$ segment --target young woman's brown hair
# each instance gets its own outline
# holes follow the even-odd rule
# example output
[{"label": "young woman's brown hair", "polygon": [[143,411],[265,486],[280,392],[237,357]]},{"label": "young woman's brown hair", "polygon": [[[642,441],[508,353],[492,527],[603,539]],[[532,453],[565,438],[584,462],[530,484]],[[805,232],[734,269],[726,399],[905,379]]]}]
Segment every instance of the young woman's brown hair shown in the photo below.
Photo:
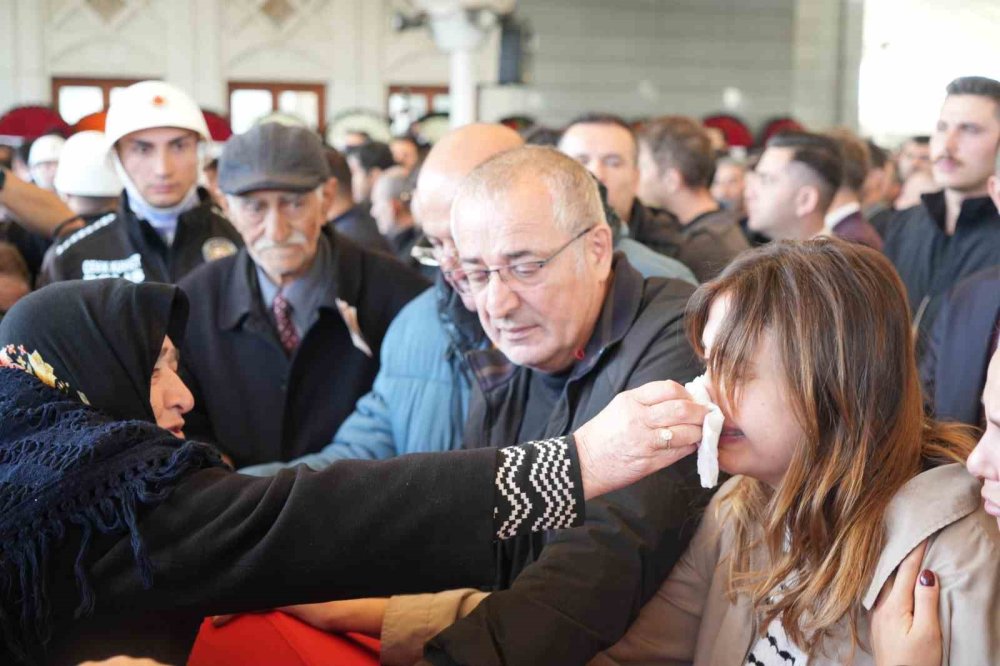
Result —
[{"label": "young woman's brown hair", "polygon": [[[735,541],[730,561],[731,599],[746,593],[759,613],[759,628],[778,617],[792,641],[813,655],[827,633],[846,613],[851,619],[852,640],[858,645],[857,619],[864,591],[870,582],[883,545],[885,510],[902,485],[928,467],[965,460],[975,441],[960,427],[937,423],[924,415],[905,290],[891,263],[875,250],[829,238],[800,243],[776,242],[739,256],[718,278],[701,286],[689,303],[687,325],[691,344],[704,356],[701,338],[713,301],[726,294],[730,306],[705,362],[724,403],[738,405],[741,386],[765,335],[774,335],[796,418],[805,434],[777,488],[745,476],[726,499],[733,513]],[[766,561],[754,567],[749,554],[757,548],[766,553]]]}]

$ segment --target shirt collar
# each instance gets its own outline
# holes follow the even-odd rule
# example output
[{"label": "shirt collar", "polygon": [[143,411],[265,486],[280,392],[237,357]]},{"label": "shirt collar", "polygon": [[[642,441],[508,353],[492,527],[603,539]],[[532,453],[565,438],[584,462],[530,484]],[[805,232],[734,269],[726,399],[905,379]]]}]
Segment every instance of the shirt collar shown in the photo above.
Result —
[{"label": "shirt collar", "polygon": [[824,220],[826,229],[832,229],[843,220],[852,215],[861,211],[861,207],[859,202],[854,201],[845,204],[829,211],[826,215]]},{"label": "shirt collar", "polygon": [[[317,245],[317,254],[307,273],[280,290],[295,312],[308,313],[318,308],[330,283],[328,278],[330,274],[331,252],[325,235],[320,234]],[[279,291],[278,286],[273,283],[260,265],[255,265],[261,300],[265,308],[270,310],[274,299]]]},{"label": "shirt collar", "polygon": [[[359,289],[360,277],[360,260],[357,249],[349,245],[331,229],[331,225],[327,224],[322,231],[319,242],[323,249],[319,249],[317,258],[307,275],[297,282],[307,281],[314,271],[319,277],[319,288],[315,290],[317,300],[313,308],[336,308],[337,297],[342,298],[349,304],[356,303]],[[276,290],[268,298],[261,285],[260,274],[248,254],[247,249],[242,247],[236,257],[233,267],[227,274],[223,297],[219,301],[218,320],[221,329],[230,330],[236,328],[242,320],[253,312],[262,310],[262,304],[266,303],[268,312]],[[295,308],[301,306],[285,293]],[[319,253],[325,253],[324,259]]]}]

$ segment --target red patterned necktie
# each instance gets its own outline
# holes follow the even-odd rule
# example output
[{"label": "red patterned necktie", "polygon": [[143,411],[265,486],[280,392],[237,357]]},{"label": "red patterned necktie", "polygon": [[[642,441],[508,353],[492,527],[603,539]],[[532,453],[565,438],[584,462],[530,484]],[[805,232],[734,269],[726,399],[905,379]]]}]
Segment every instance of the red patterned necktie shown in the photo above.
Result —
[{"label": "red patterned necktie", "polygon": [[287,354],[291,355],[300,343],[299,337],[291,318],[292,306],[283,295],[279,292],[275,297],[272,304],[272,308],[277,326],[280,341]]}]

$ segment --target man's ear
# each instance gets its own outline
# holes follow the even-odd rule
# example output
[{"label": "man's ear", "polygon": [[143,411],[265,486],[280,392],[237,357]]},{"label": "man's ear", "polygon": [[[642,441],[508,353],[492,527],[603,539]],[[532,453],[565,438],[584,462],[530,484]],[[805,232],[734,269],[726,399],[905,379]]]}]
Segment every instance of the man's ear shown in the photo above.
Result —
[{"label": "man's ear", "polygon": [[989,195],[997,208],[1000,212],[1000,175],[996,174],[990,176],[987,183]]},{"label": "man's ear", "polygon": [[338,190],[339,183],[338,179],[334,177],[329,177],[322,186],[322,203],[324,211],[328,210],[334,203],[338,197],[339,189]]},{"label": "man's ear", "polygon": [[586,251],[588,255],[596,265],[610,269],[612,257],[614,251],[612,233],[610,227],[605,223],[597,225],[587,236],[585,240],[586,246]]},{"label": "man's ear", "polygon": [[680,172],[677,168],[672,167],[665,170],[660,179],[667,192],[676,192],[684,187],[684,179]]},{"label": "man's ear", "polygon": [[805,217],[813,213],[817,210],[819,201],[819,191],[817,187],[813,185],[802,185],[796,192],[794,204],[794,210],[797,217]]}]

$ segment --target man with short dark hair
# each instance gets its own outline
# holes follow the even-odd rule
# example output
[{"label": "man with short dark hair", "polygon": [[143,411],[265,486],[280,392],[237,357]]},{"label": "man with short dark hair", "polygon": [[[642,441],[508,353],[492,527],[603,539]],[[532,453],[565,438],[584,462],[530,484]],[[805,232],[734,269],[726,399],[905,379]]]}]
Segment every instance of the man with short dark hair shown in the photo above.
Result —
[{"label": "man with short dark hair", "polygon": [[899,149],[898,160],[898,172],[900,183],[904,182],[916,171],[920,170],[929,172],[931,168],[931,151],[929,135],[916,135],[906,140]]},{"label": "man with short dark hair", "polygon": [[346,158],[351,171],[352,179],[352,188],[354,200],[364,205],[367,210],[371,195],[371,191],[381,174],[396,164],[391,149],[387,144],[377,141],[371,141],[346,151]]},{"label": "man with short dark hair", "polygon": [[352,172],[344,155],[335,149],[327,146],[325,154],[330,173],[331,193],[325,214],[328,221],[337,231],[367,249],[392,254],[392,250],[384,237],[380,234],[376,223],[364,206],[356,203],[353,192]]},{"label": "man with short dark hair", "polygon": [[887,151],[869,139],[867,144],[871,161],[871,166],[862,189],[862,212],[882,238],[885,234],[888,224],[894,214],[893,203],[899,192],[900,186],[896,176],[896,164],[890,157]]},{"label": "man with short dark hair", "polygon": [[880,250],[882,246],[882,238],[862,213],[861,195],[868,172],[871,167],[871,160],[867,145],[851,131],[846,128],[835,128],[825,134],[837,143],[843,163],[843,175],[841,184],[834,196],[825,218],[825,226],[833,235]]},{"label": "man with short dark hair", "polygon": [[267,122],[228,140],[220,158],[218,187],[227,195],[230,216],[247,246],[236,255],[198,269],[180,283],[190,298],[191,312],[182,356],[183,374],[195,398],[195,408],[187,417],[191,437],[216,443],[238,466],[284,460],[320,450],[354,408],[357,399],[369,390],[379,366],[379,350],[388,325],[401,308],[428,285],[426,281],[390,257],[368,251],[335,232],[324,215],[333,187],[323,146],[314,132]]},{"label": "man with short dark hair", "polygon": [[421,149],[416,139],[411,134],[404,134],[392,138],[389,145],[395,163],[404,169],[407,173],[411,173],[418,165],[421,159]]},{"label": "man with short dark hair", "polygon": [[637,139],[631,127],[620,117],[610,114],[589,113],[577,117],[567,125],[558,143],[558,149],[584,165],[607,189],[609,204],[622,222],[624,235],[664,255],[674,257],[678,250],[677,240],[672,229],[673,216],[665,211],[647,207],[637,197],[639,180]]},{"label": "man with short dark hair", "polygon": [[[920,368],[926,401],[937,419],[953,420],[979,427],[985,426],[981,395],[986,382],[986,372],[989,361],[1000,343],[1000,264],[977,272],[959,282],[942,300],[940,310],[932,328]],[[998,152],[994,174],[988,180],[988,191],[993,202],[1000,210],[1000,152]]]},{"label": "man with short dark hair", "polygon": [[640,198],[648,204],[665,209],[676,218],[667,224],[676,237],[677,250],[674,256],[690,267],[701,282],[715,277],[737,254],[749,247],[747,240],[739,226],[737,214],[722,208],[712,196],[709,188],[715,167],[715,154],[708,134],[698,121],[682,116],[667,116],[647,122],[639,135]]},{"label": "man with short dark hair", "polygon": [[891,222],[885,238],[885,253],[896,267],[907,289],[910,305],[919,334],[918,349],[922,347],[939,309],[943,295],[963,278],[978,271],[1000,263],[1000,213],[988,195],[990,177],[994,175],[995,163],[1000,145],[1000,82],[983,77],[964,77],[953,80],[949,85],[930,144],[934,179],[944,190],[923,195],[921,205],[899,212]]},{"label": "man with short dark hair", "polygon": [[724,208],[731,211],[741,217],[745,216],[745,205],[744,201],[745,181],[747,170],[745,163],[731,157],[723,157],[716,160],[714,175],[710,191],[714,199]]},{"label": "man with short dark hair", "polygon": [[773,240],[806,240],[825,233],[825,215],[840,185],[842,177],[842,162],[836,143],[827,137],[811,133],[790,131],[777,134],[771,138],[754,171],[749,174],[746,196],[749,229],[763,234]]}]

